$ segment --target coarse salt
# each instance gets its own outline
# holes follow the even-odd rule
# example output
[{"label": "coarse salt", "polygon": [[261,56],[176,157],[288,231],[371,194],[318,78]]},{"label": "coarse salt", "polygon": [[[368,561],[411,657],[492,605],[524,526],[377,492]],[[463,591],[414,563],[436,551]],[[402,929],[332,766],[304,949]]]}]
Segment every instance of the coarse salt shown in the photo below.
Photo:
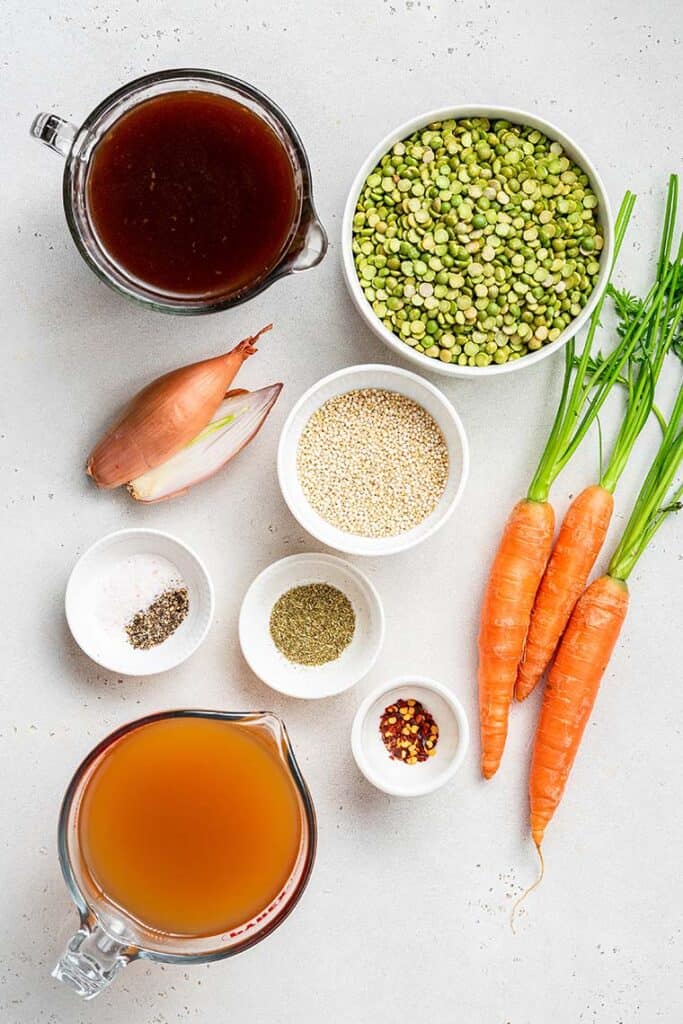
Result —
[{"label": "coarse salt", "polygon": [[93,584],[93,604],[95,616],[104,632],[109,635],[126,638],[125,627],[136,613],[145,609],[166,590],[185,586],[184,581],[176,566],[164,557],[152,554],[140,553],[123,558],[114,565],[106,576]]}]

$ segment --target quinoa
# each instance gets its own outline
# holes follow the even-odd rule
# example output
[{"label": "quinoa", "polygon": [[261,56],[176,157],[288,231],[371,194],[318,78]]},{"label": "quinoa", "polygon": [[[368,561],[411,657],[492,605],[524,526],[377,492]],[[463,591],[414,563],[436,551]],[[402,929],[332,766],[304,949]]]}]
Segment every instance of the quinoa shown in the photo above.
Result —
[{"label": "quinoa", "polygon": [[297,454],[297,470],[300,483],[310,506],[327,522],[346,533],[375,538],[398,535],[414,528],[434,511],[445,489],[449,470],[448,448],[438,425],[422,406],[402,394],[381,389],[361,389],[330,398],[311,416],[300,437]]}]

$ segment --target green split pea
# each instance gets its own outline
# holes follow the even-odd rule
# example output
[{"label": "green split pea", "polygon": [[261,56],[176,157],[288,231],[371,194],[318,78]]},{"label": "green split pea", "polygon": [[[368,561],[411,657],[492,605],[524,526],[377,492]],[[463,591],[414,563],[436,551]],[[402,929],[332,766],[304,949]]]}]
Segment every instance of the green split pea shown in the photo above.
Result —
[{"label": "green split pea", "polygon": [[370,304],[383,324],[413,349],[442,362],[481,367],[512,361],[557,339],[585,305],[595,285],[604,242],[598,219],[598,202],[585,172],[564,154],[562,146],[531,127],[480,118],[436,122],[395,144],[369,175],[361,191],[353,222],[353,251],[359,281]]}]

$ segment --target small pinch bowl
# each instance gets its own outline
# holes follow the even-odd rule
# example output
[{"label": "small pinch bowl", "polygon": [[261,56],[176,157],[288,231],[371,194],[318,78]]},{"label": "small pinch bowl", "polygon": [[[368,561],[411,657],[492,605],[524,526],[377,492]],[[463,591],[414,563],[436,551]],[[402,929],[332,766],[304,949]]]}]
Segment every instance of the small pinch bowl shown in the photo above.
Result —
[{"label": "small pinch bowl", "polygon": [[[349,554],[373,557],[397,553],[413,547],[430,537],[450,519],[462,496],[469,473],[469,444],[460,418],[450,402],[438,388],[420,376],[404,369],[381,364],[366,364],[340,370],[320,380],[305,392],[293,407],[282,429],[278,448],[277,467],[280,486],[285,501],[294,517],[307,532],[327,546]],[[299,481],[297,469],[297,450],[301,435],[312,414],[330,398],[352,391],[372,388],[397,392],[415,401],[431,415],[441,431],[449,451],[449,471],[445,489],[434,511],[418,525],[403,533],[379,538],[344,532],[326,521],[309,504]]]},{"label": "small pinch bowl", "polygon": [[[342,223],[342,266],[344,278],[353,303],[368,327],[387,346],[423,372],[431,372],[455,378],[481,379],[520,370],[533,365],[562,348],[587,322],[607,282],[613,257],[614,237],[614,221],[608,195],[603,182],[591,160],[577,142],[555,125],[529,112],[515,108],[479,105],[440,108],[424,113],[396,127],[378,143],[363,162],[351,186],[346,203]],[[605,238],[597,280],[586,304],[576,318],[570,322],[557,339],[538,350],[506,363],[477,367],[448,364],[415,351],[386,327],[374,312],[363,292],[357,276],[352,248],[354,215],[358,198],[367,177],[379,161],[395,143],[404,139],[417,130],[437,121],[482,117],[494,120],[501,119],[535,128],[551,139],[560,143],[568,156],[586,172],[598,201],[599,221]]]},{"label": "small pinch bowl", "polygon": [[[351,735],[352,752],[358,767],[367,780],[380,790],[390,795],[400,797],[416,797],[432,793],[450,781],[459,769],[467,752],[470,734],[467,716],[461,703],[445,685],[431,678],[414,674],[406,674],[381,685],[371,692],[360,705],[354,719]],[[390,758],[379,732],[379,721],[386,707],[396,702],[412,698],[419,700],[432,715],[439,728],[439,736],[435,755],[426,761],[411,766]]]},{"label": "small pinch bowl", "polygon": [[[214,613],[214,590],[208,571],[195,552],[174,536],[154,529],[134,528],[115,532],[100,539],[85,551],[72,570],[66,587],[65,610],[68,624],[75,641],[87,656],[109,671],[128,676],[146,676],[170,670],[183,662],[195,652],[207,635]],[[96,600],[109,575],[120,560],[137,555],[153,555],[167,560],[176,568],[188,591],[189,605],[187,616],[173,634],[160,644],[147,650],[134,649],[128,642],[122,629],[117,635],[103,625],[96,613]]]},{"label": "small pinch bowl", "polygon": [[[374,586],[364,573],[344,560],[328,554],[304,553],[284,558],[270,565],[257,576],[247,591],[241,607],[239,619],[239,637],[243,654],[250,668],[266,685],[287,696],[305,699],[315,699],[333,696],[351,688],[372,669],[382,649],[385,630],[385,620],[381,600]],[[356,618],[354,635],[348,646],[337,659],[318,666],[302,666],[289,661],[276,647],[271,637],[269,626],[272,607],[282,594],[295,587],[312,583],[326,583],[342,591],[352,604]]]}]

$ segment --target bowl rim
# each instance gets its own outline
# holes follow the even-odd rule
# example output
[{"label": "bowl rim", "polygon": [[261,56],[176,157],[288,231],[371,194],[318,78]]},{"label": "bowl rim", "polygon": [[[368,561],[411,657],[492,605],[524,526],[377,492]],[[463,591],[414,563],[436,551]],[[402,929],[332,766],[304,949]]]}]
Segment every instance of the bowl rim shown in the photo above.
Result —
[{"label": "bowl rim", "polygon": [[[238,637],[242,654],[250,669],[258,679],[271,689],[286,696],[300,700],[321,700],[339,695],[350,689],[369,674],[376,664],[384,645],[386,629],[386,619],[383,604],[377,588],[369,578],[361,569],[342,558],[327,553],[309,552],[299,552],[276,560],[268,565],[256,575],[246,590],[241,603],[238,618]],[[254,666],[243,638],[246,628],[243,624],[246,613],[245,607],[248,598],[256,586],[271,574],[276,568],[286,563],[290,566],[294,564],[321,561],[335,566],[352,576],[368,596],[377,616],[377,631],[373,639],[370,657],[360,674],[348,673],[347,680],[339,688],[324,692],[300,693],[279,685],[265,678]],[[314,680],[313,673],[310,678]]]},{"label": "bowl rim", "polygon": [[[470,730],[467,715],[461,701],[445,685],[432,677],[411,673],[404,673],[374,688],[364,699],[356,711],[351,730],[351,744],[353,756],[358,768],[368,781],[378,789],[392,796],[411,798],[426,795],[439,789],[452,779],[462,765],[468,750],[470,741]],[[408,791],[400,786],[388,783],[372,769],[366,756],[362,738],[363,725],[370,710],[377,700],[399,687],[412,684],[438,694],[449,706],[457,722],[459,735],[456,751],[447,768],[434,778],[419,787]]]},{"label": "bowl rim", "polygon": [[[341,257],[344,280],[354,305],[372,332],[391,349],[421,370],[455,378],[473,379],[510,373],[535,364],[561,349],[587,323],[606,285],[611,268],[614,244],[614,220],[608,193],[600,174],[583,148],[573,138],[552,122],[520,108],[481,104],[465,104],[434,109],[413,117],[389,131],[365,158],[353,180],[345,204],[341,229]],[[586,304],[555,341],[518,359],[502,364],[491,364],[485,368],[448,364],[415,351],[381,323],[365,297],[356,274],[352,249],[352,222],[358,196],[365,180],[373,167],[393,144],[432,122],[467,117],[494,117],[534,127],[576,154],[576,161],[589,176],[593,189],[597,195],[605,243],[602,252],[597,280]]]},{"label": "bowl rim", "polygon": [[[95,541],[78,557],[69,574],[64,595],[64,607],[65,615],[70,632],[76,644],[86,656],[106,670],[121,675],[134,678],[163,674],[177,667],[194,654],[204,641],[213,621],[215,609],[215,592],[211,577],[202,559],[190,546],[171,533],[158,529],[142,527],[133,527],[112,531]],[[74,626],[73,603],[76,584],[74,578],[81,565],[100,548],[119,538],[133,534],[161,537],[182,549],[195,563],[206,584],[208,596],[208,612],[205,625],[198,634],[194,642],[183,656],[164,668],[142,667],[133,672],[123,669],[99,657],[95,657],[88,645],[81,642],[81,632]]]},{"label": "bowl rim", "polygon": [[[416,546],[429,538],[448,522],[461,500],[469,477],[470,463],[469,441],[461,418],[451,402],[436,385],[411,370],[382,363],[364,363],[342,368],[314,382],[297,400],[287,416],[280,433],[277,454],[277,474],[281,492],[289,511],[304,530],[319,541],[336,550],[348,554],[364,557],[375,557],[399,553]],[[350,533],[346,535],[337,530],[332,540],[325,530],[312,529],[301,521],[289,483],[289,475],[285,453],[285,448],[294,423],[304,405],[319,391],[332,382],[345,378],[351,379],[367,372],[381,374],[403,380],[409,379],[433,396],[454,427],[459,439],[461,463],[459,480],[453,497],[443,511],[421,535],[414,536],[416,528],[405,533],[387,537],[369,538]],[[373,541],[373,550],[367,550],[366,541]],[[375,387],[381,388],[389,385],[378,382]],[[337,532],[349,541],[336,537]]]}]

